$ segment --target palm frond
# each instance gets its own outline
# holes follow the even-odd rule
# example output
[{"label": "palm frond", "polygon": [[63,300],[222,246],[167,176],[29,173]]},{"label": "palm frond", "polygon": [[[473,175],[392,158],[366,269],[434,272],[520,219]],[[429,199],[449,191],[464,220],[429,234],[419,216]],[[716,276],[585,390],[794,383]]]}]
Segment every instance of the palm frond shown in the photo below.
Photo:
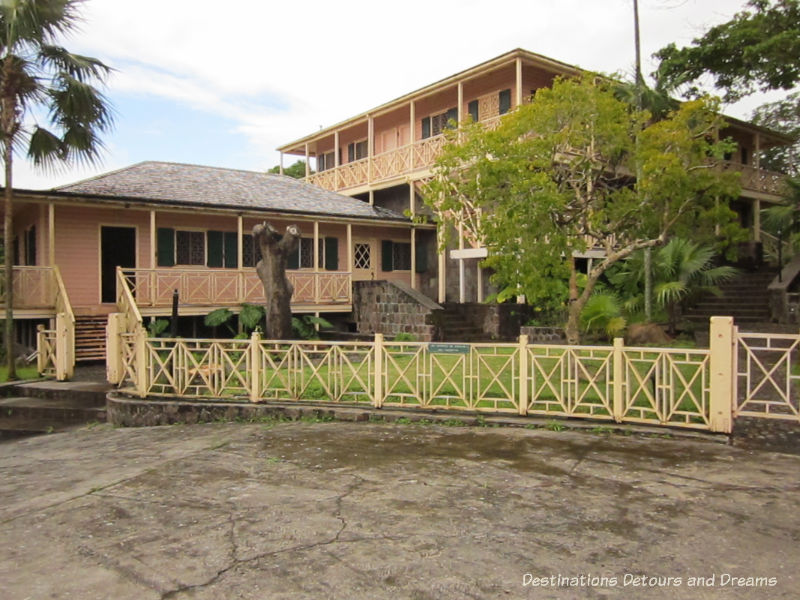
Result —
[{"label": "palm frond", "polygon": [[50,45],[45,45],[40,48],[39,53],[42,64],[50,67],[56,72],[62,72],[79,81],[84,82],[91,80],[103,81],[114,70],[98,59],[68,52],[64,47]]},{"label": "palm frond", "polygon": [[55,169],[63,159],[64,155],[64,146],[61,139],[50,131],[37,125],[30,137],[28,148],[28,156],[32,161],[36,167],[49,171]]},{"label": "palm frond", "polygon": [[252,330],[260,324],[264,317],[265,312],[263,307],[251,304],[243,304],[239,316],[240,322],[244,328]]}]

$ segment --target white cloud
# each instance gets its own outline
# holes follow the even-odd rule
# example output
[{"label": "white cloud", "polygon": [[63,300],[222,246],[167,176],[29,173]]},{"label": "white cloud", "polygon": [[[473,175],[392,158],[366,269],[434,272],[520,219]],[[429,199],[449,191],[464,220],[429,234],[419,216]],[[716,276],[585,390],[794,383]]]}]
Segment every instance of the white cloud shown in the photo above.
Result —
[{"label": "white cloud", "polygon": [[[213,1],[209,0],[89,0],[84,4],[84,29],[66,44],[76,50],[102,58],[120,70],[111,81],[112,89],[168,99],[181,106],[225,117],[234,123],[232,133],[248,137],[252,159],[244,168],[276,164],[278,146],[519,46],[571,64],[604,72],[633,70],[632,0],[507,0],[501,3],[484,0],[408,0],[402,4],[360,0],[287,2],[240,0]],[[655,68],[649,55],[670,41],[685,45],[711,25],[728,19],[743,6],[745,0],[639,0],[645,73]],[[115,146],[107,166],[120,164],[124,149]],[[735,108],[736,117],[748,114]]]}]

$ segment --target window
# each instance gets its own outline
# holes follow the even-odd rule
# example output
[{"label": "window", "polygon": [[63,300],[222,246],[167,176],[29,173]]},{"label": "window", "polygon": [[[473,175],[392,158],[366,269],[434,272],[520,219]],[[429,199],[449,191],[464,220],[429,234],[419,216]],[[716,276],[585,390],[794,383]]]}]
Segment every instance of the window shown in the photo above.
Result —
[{"label": "window", "polygon": [[743,165],[747,165],[749,161],[749,153],[748,148],[744,147],[741,147],[741,162]]},{"label": "window", "polygon": [[382,241],[382,270],[386,272],[393,271],[407,271],[411,270],[411,244],[403,242]]},{"label": "window", "polygon": [[335,155],[333,151],[319,155],[317,159],[317,169],[319,172],[331,169],[335,167]]},{"label": "window", "polygon": [[363,159],[368,157],[368,144],[367,140],[362,140],[364,141],[355,142],[348,144],[348,162],[352,162]]},{"label": "window", "polygon": [[175,248],[176,264],[183,265],[197,265],[201,266],[205,265],[205,232],[199,231],[182,231],[180,230],[175,232]]},{"label": "window", "polygon": [[31,266],[36,265],[36,226],[32,226],[26,231],[25,256],[25,264]]},{"label": "window", "polygon": [[371,269],[371,247],[369,243],[356,243],[354,247],[354,269],[360,269],[367,270]]},{"label": "window", "polygon": [[[287,268],[291,270],[300,269],[314,269],[313,253],[314,249],[314,238],[301,238],[298,245],[297,252],[288,257]],[[318,262],[319,268],[327,270],[338,270],[338,242],[337,238],[328,237],[319,239]]]},{"label": "window", "polygon": [[479,122],[479,100],[474,100],[468,103],[468,112],[471,117],[473,122]]},{"label": "window", "polygon": [[207,266],[214,268],[237,268],[238,264],[238,247],[237,232],[207,231]]},{"label": "window", "polygon": [[250,234],[245,234],[243,237],[243,267],[255,267],[258,261],[261,257],[260,253],[260,249],[256,247],[253,236]]},{"label": "window", "polygon": [[457,121],[458,117],[458,110],[456,106],[444,112],[439,114],[426,117],[421,120],[422,138],[423,139],[441,134],[445,128],[450,127],[450,121]]},{"label": "window", "polygon": [[505,114],[510,111],[511,105],[511,89],[507,89],[499,92],[499,114]]}]

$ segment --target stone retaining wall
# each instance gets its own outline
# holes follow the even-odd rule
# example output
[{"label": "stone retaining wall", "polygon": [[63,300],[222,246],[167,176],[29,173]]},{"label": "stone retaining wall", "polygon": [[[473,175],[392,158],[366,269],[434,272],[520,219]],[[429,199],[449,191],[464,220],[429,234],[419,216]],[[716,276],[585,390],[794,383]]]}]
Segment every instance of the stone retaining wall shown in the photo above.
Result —
[{"label": "stone retaining wall", "polygon": [[362,334],[382,333],[390,338],[400,333],[412,334],[418,341],[432,341],[437,339],[437,329],[432,314],[443,308],[422,294],[399,282],[375,281],[360,281],[353,284],[353,313],[358,332]]}]

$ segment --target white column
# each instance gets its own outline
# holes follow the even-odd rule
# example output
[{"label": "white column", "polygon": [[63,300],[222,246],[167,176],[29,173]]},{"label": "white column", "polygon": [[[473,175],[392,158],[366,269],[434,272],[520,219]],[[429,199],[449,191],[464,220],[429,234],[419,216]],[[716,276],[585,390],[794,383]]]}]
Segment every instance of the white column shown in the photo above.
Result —
[{"label": "white column", "polygon": [[284,173],[283,160],[284,156],[283,152],[280,152],[279,171],[279,172],[282,176]]},{"label": "white column", "polygon": [[[466,270],[465,259],[460,257],[459,260],[459,303],[466,303]],[[460,222],[458,231],[459,237],[459,250],[463,250],[464,248],[463,226]]]},{"label": "white column", "polygon": [[305,177],[308,178],[310,174],[309,155],[309,148],[308,143],[305,143],[304,147],[305,153]]},{"label": "white column", "polygon": [[413,289],[417,289],[416,264],[416,231],[412,225],[410,232],[411,260],[410,284]]},{"label": "white column", "polygon": [[56,256],[55,249],[55,207],[53,202],[48,203],[48,262],[50,266],[55,266],[56,262],[55,257]]},{"label": "white column", "polygon": [[237,217],[237,269],[242,271],[243,267],[243,218],[240,214]]},{"label": "white column", "polygon": [[516,75],[515,79],[516,87],[516,107],[519,107],[522,103],[523,94],[522,93],[522,65],[521,58],[517,58],[515,64]]},{"label": "white column", "polygon": [[150,214],[150,269],[156,269],[157,265],[156,255],[157,249],[157,240],[156,217],[156,211],[151,209]]}]

